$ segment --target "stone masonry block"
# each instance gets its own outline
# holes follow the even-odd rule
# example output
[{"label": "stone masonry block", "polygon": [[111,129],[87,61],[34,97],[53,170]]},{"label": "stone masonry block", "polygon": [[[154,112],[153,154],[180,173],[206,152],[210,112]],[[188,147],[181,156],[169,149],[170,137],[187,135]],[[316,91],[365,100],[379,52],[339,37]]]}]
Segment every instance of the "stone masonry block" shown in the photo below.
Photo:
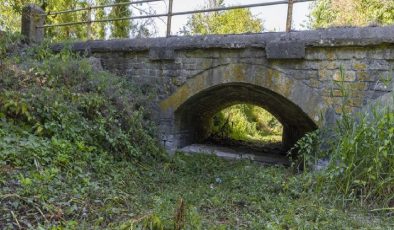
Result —
[{"label": "stone masonry block", "polygon": [[164,47],[151,47],[149,51],[149,59],[153,61],[166,60],[174,60],[175,58],[175,53],[173,49],[168,49]]},{"label": "stone masonry block", "polygon": [[267,57],[269,59],[303,59],[305,56],[305,44],[304,42],[294,41],[281,41],[277,42],[269,42],[266,47]]},{"label": "stone masonry block", "polygon": [[36,43],[41,42],[44,38],[44,28],[38,28],[39,26],[43,26],[45,22],[45,11],[43,10],[39,7],[33,4],[28,4],[30,5],[25,6],[22,11],[22,25],[21,32],[23,36],[24,34],[25,40],[29,43]]}]

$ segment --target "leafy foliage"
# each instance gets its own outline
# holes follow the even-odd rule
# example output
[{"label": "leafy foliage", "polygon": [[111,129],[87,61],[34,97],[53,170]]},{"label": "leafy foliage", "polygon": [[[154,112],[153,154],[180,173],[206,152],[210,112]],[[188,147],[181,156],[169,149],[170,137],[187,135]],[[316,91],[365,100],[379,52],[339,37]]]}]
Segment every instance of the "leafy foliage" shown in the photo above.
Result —
[{"label": "leafy foliage", "polygon": [[[223,12],[217,13],[195,14],[189,18],[187,25],[184,29],[184,33],[189,34],[198,34],[202,35],[209,34],[228,34],[251,33],[255,33],[263,31],[263,24],[261,20],[252,15],[251,11],[248,9],[235,9]],[[215,7],[221,5],[223,5],[223,1],[214,1],[208,5],[211,7]]]},{"label": "leafy foliage", "polygon": [[[46,28],[46,36],[55,41],[62,41],[71,39],[104,39],[108,37],[117,38],[126,38],[133,35],[138,36],[149,36],[155,33],[154,28],[153,21],[150,19],[138,22],[126,20],[103,23],[91,23],[91,33],[89,38],[88,37],[86,24]],[[3,0],[3,4],[0,4],[0,30],[5,30],[19,33],[21,25],[21,16],[23,7],[30,3],[38,5],[46,12],[54,12],[100,5],[113,4],[124,2],[126,0]],[[131,7],[122,5],[113,7],[108,11],[101,8],[95,9],[91,11],[91,19],[100,20],[111,18],[115,18],[128,17],[137,12],[153,13],[155,11],[150,8],[144,10],[135,6]],[[65,14],[53,15],[49,15],[46,19],[46,24],[56,24],[83,21],[87,21],[88,15],[88,11],[80,11]]]},{"label": "leafy foliage", "polygon": [[[4,0],[0,7],[2,14],[0,17],[0,28],[6,29],[15,32],[20,31],[21,23],[21,18],[23,7],[29,4],[35,4],[39,6],[47,12],[59,11],[67,9],[72,9],[84,7],[87,7],[89,1],[87,0],[80,1],[68,0],[36,0],[31,1],[25,0]],[[48,28],[46,31],[48,37],[52,37],[55,39],[62,39],[83,38],[83,39],[87,37],[86,31],[87,31],[84,25],[78,25],[70,27],[52,28]],[[53,24],[64,23],[74,21],[81,21],[87,19],[86,12],[77,12],[79,13],[67,14],[63,14],[55,16],[51,16],[47,17],[46,21]]]},{"label": "leafy foliage", "polygon": [[0,66],[2,66],[9,52],[12,52],[13,49],[18,48],[18,47],[20,44],[21,38],[18,34],[6,32],[1,32],[0,30]]},{"label": "leafy foliage", "polygon": [[[102,195],[96,193],[104,182],[109,190],[104,194],[114,197],[119,191],[114,192],[110,190],[112,181],[120,176],[119,172],[125,173],[123,178],[127,178],[133,170],[134,166],[145,161],[164,159],[163,152],[158,145],[154,135],[154,128],[148,119],[149,115],[143,108],[149,99],[149,92],[144,96],[138,88],[123,78],[104,72],[98,72],[93,70],[88,59],[83,58],[65,49],[58,53],[52,53],[47,43],[36,47],[17,50],[7,54],[1,64],[0,73],[0,191],[0,228],[29,228],[43,224],[50,226],[57,223],[73,229],[79,221],[86,218],[86,213],[93,209],[107,205],[102,198],[98,207],[95,198]],[[101,214],[93,217],[98,223],[102,222]],[[9,51],[9,46],[1,49]],[[113,169],[114,163],[119,168]],[[97,176],[103,180],[98,181]]]},{"label": "leafy foliage", "polygon": [[[122,21],[116,21],[112,23],[111,28],[112,26],[111,33],[111,37],[114,38],[126,38],[130,36],[130,34],[131,24],[129,20],[124,20]],[[112,9],[110,15],[111,18],[116,18],[129,17],[131,16],[131,12],[128,7],[129,6],[121,5],[120,6],[114,7]],[[115,4],[121,3],[124,2],[128,2],[128,0],[115,0]]]},{"label": "leafy foliage", "polygon": [[365,26],[373,23],[383,25],[394,24],[394,0],[350,0],[346,1],[338,0],[318,0],[313,7],[311,15],[311,26],[314,28],[323,28],[331,26]]},{"label": "leafy foliage", "polygon": [[[44,45],[30,50],[25,50],[30,54],[14,59],[8,59],[1,71],[0,88],[0,116],[2,120],[1,128],[14,127],[24,127],[17,138],[28,139],[31,135],[54,140],[66,140],[72,143],[79,143],[96,148],[100,151],[112,152],[118,157],[124,159],[135,159],[142,158],[141,152],[150,153],[152,157],[159,151],[155,143],[152,130],[149,126],[149,121],[142,119],[150,115],[143,111],[143,106],[147,104],[148,98],[143,96],[139,90],[124,79],[109,74],[104,72],[94,73],[88,61],[77,56],[66,49],[54,55]],[[23,160],[26,156],[22,155],[18,156]]]},{"label": "leafy foliage", "polygon": [[318,163],[319,158],[326,156],[319,153],[318,155],[321,142],[320,141],[321,136],[320,134],[321,130],[317,130],[312,132],[305,134],[302,138],[298,140],[294,146],[290,149],[288,154],[292,161],[292,167],[297,170],[301,169],[305,172],[311,171]]},{"label": "leafy foliage", "polygon": [[278,120],[265,110],[257,106],[246,104],[239,104],[227,108],[221,111],[212,118],[213,127],[212,128],[212,135],[238,140],[257,140],[266,142],[281,141],[282,127]]}]

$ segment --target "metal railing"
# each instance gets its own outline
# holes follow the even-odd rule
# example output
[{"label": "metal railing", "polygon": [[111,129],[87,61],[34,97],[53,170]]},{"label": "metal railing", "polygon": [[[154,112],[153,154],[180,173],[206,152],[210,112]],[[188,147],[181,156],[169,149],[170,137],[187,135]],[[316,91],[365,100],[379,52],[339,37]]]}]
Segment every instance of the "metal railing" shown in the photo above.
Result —
[{"label": "metal railing", "polygon": [[126,17],[116,18],[98,19],[92,20],[92,10],[105,8],[109,7],[113,7],[137,4],[165,1],[166,0],[137,0],[135,1],[104,5],[95,6],[91,6],[83,8],[72,9],[54,12],[50,12],[40,15],[45,17],[58,15],[72,13],[80,11],[86,11],[87,13],[86,20],[82,21],[61,23],[53,24],[48,24],[37,26],[35,26],[39,29],[43,29],[53,27],[70,26],[74,25],[87,24],[87,30],[88,38],[90,38],[91,28],[91,23],[98,23],[115,21],[128,20],[139,19],[154,18],[167,17],[167,26],[166,35],[167,37],[171,36],[171,20],[173,16],[201,13],[213,12],[247,8],[287,4],[288,6],[286,24],[286,32],[291,32],[292,21],[293,7],[294,3],[310,2],[315,0],[286,0],[267,2],[234,6],[229,6],[206,9],[187,11],[177,12],[173,12],[173,0],[168,0],[168,9],[167,13],[157,14]]}]

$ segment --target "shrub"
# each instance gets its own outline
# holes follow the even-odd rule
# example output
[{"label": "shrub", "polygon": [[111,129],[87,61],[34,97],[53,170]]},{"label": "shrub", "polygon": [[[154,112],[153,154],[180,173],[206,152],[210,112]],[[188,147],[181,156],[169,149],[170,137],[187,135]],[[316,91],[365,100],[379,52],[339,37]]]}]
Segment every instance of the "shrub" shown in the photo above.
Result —
[{"label": "shrub", "polygon": [[[15,138],[17,147],[24,138],[32,139],[43,138],[47,140],[65,140],[75,144],[81,143],[112,154],[118,159],[137,160],[162,156],[162,152],[155,138],[154,127],[148,119],[149,115],[143,108],[148,105],[149,96],[143,96],[141,90],[123,78],[104,72],[98,72],[93,70],[88,60],[73,53],[67,47],[58,53],[52,53],[47,44],[19,51],[26,55],[17,55],[8,58],[1,69],[0,88],[0,129],[4,132],[11,126],[13,130],[20,129],[19,136]],[[21,159],[12,158],[9,154],[0,154],[1,160],[12,161],[25,159],[25,155],[13,156]],[[6,135],[2,139],[12,138]],[[0,148],[1,152],[10,152],[5,150]]]},{"label": "shrub", "polygon": [[[162,159],[165,155],[157,143],[154,132],[154,127],[149,120],[149,114],[143,107],[148,106],[149,96],[145,96],[135,85],[123,78],[104,72],[94,71],[87,59],[72,53],[68,48],[53,54],[46,43],[35,47],[25,48],[12,39],[0,43],[8,46],[0,48],[4,58],[1,59],[0,78],[0,201],[1,229],[26,228],[36,228],[45,223],[46,228],[54,228],[58,225],[74,229],[79,221],[73,218],[87,217],[83,213],[91,213],[89,217],[98,221],[97,226],[105,219],[112,218],[116,208],[105,208],[117,202],[94,203],[98,200],[116,197],[123,191],[123,187],[134,169],[144,161]],[[97,215],[87,207],[97,211]]]}]

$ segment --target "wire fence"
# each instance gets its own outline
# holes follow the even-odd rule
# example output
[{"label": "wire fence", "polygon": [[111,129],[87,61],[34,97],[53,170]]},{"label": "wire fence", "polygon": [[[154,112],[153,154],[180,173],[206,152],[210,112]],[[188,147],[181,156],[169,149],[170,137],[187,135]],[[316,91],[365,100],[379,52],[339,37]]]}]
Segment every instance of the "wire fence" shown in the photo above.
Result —
[{"label": "wire fence", "polygon": [[[85,8],[70,9],[54,12],[49,12],[40,15],[46,17],[50,16],[54,16],[62,14],[68,14],[77,12],[82,11],[86,11],[86,20],[71,22],[60,23],[52,24],[47,24],[36,27],[42,29],[53,27],[71,26],[76,25],[87,24],[87,37],[90,38],[91,34],[91,27],[92,23],[99,23],[138,19],[157,18],[167,17],[166,26],[167,26],[166,35],[167,37],[171,36],[171,22],[173,16],[186,15],[191,15],[201,13],[224,11],[238,9],[278,5],[288,4],[286,23],[286,32],[290,32],[292,26],[293,8],[295,3],[310,2],[315,0],[286,0],[266,2],[251,4],[240,5],[232,6],[227,6],[212,8],[188,11],[173,12],[173,0],[134,0],[136,1],[117,3],[104,5],[84,7]],[[164,1],[168,1],[168,8],[167,13],[157,14],[151,14],[135,16],[114,18],[100,19],[96,19],[92,20],[92,11],[97,9],[101,9],[111,7],[126,6],[130,5],[147,3],[158,2],[162,2]]]}]

